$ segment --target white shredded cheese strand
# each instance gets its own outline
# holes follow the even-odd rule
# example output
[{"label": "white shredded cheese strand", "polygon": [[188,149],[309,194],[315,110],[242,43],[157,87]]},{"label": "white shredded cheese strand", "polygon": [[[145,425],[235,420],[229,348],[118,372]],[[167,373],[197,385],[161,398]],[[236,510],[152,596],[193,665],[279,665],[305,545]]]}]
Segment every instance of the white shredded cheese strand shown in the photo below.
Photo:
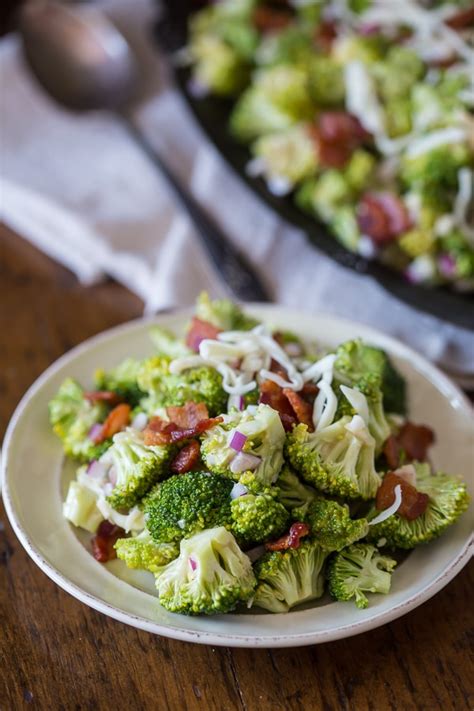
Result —
[{"label": "white shredded cheese strand", "polygon": [[402,494],[400,485],[396,485],[394,490],[395,498],[394,503],[389,507],[383,511],[376,517],[369,522],[369,526],[378,524],[384,521],[390,517],[397,512],[402,502]]},{"label": "white shredded cheese strand", "polygon": [[354,409],[355,409],[357,414],[359,414],[367,426],[369,422],[369,409],[367,400],[364,394],[357,389],[348,387],[341,384],[340,389]]},{"label": "white shredded cheese strand", "polygon": [[346,107],[349,112],[357,117],[363,127],[368,131],[376,136],[381,135],[385,135],[385,125],[384,114],[377,97],[375,85],[365,65],[359,60],[348,61],[344,68],[344,77],[346,93]]},{"label": "white shredded cheese strand", "polygon": [[406,151],[406,155],[411,158],[416,157],[439,147],[446,145],[463,142],[467,137],[466,132],[463,128],[454,126],[434,131],[427,134],[411,142]]},{"label": "white shredded cheese strand", "polygon": [[328,354],[304,370],[302,376],[305,383],[309,381],[316,381],[325,374],[327,374],[326,381],[330,383],[332,382],[333,369],[336,358],[336,354]]},{"label": "white shredded cheese strand", "polygon": [[317,432],[332,424],[337,408],[337,398],[329,383],[322,379],[318,384],[319,388],[319,392],[315,402],[313,413],[313,421]]}]

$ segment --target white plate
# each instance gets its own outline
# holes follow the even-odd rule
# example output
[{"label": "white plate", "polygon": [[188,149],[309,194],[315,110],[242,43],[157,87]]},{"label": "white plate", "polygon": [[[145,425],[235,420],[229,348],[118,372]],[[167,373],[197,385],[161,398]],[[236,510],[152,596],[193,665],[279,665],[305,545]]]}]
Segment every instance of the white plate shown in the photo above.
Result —
[{"label": "white plate", "polygon": [[[86,604],[120,621],[151,632],[178,639],[213,645],[260,647],[297,646],[329,641],[361,633],[393,620],[424,602],[449,582],[469,560],[472,519],[469,511],[440,539],[417,549],[396,569],[390,595],[371,595],[367,610],[359,610],[351,603],[335,603],[326,598],[313,608],[282,614],[235,614],[206,618],[175,615],[164,611],[153,594],[152,574],[128,571],[119,560],[103,566],[94,560],[61,514],[62,491],[71,473],[71,467],[64,467],[61,446],[48,424],[47,404],[66,376],[75,377],[85,385],[90,385],[92,374],[97,367],[112,367],[127,356],[144,357],[152,351],[147,333],[152,321],[141,320],[120,326],[89,340],[58,360],[32,386],[17,408],[5,436],[3,463],[3,492],[7,513],[18,538],[38,566],[61,587]],[[437,369],[404,345],[364,326],[325,316],[313,316],[276,307],[259,305],[247,308],[251,313],[282,329],[292,330],[331,346],[357,336],[382,347],[389,353],[409,381],[411,419],[431,425],[438,437],[432,456],[436,466],[463,476],[472,491],[473,432],[471,406],[459,389]],[[188,312],[161,316],[155,321],[180,332],[189,316]]]}]

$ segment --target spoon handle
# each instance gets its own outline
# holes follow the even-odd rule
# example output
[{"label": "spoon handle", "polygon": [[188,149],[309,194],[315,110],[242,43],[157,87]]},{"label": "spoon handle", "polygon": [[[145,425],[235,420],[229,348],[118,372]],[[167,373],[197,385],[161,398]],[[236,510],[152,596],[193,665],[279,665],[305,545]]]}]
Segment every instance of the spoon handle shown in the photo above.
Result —
[{"label": "spoon handle", "polygon": [[122,116],[126,127],[132,136],[167,182],[180,206],[186,211],[217,272],[233,296],[242,301],[271,301],[269,295],[253,268],[243,254],[232,245],[191,195],[177,180],[166,164],[129,117]]}]

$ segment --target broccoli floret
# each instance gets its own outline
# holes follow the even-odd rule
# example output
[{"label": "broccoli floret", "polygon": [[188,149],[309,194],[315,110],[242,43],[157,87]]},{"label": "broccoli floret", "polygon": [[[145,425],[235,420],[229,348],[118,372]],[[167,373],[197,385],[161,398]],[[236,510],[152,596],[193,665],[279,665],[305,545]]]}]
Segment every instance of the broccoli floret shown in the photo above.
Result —
[{"label": "broccoli floret", "polygon": [[352,34],[342,36],[335,41],[332,48],[332,56],[338,62],[345,64],[354,60],[358,60],[363,62],[372,67],[378,60],[382,59],[387,46],[387,41],[382,35],[360,36]]},{"label": "broccoli floret", "polygon": [[231,533],[223,527],[216,527],[201,532],[188,539],[181,541],[179,557],[170,563],[158,573],[156,580],[160,604],[169,611],[190,615],[227,613],[234,609],[238,603],[247,601],[253,593],[256,582],[250,560],[240,549]]},{"label": "broccoli floret", "polygon": [[412,258],[416,258],[422,255],[429,253],[434,245],[435,240],[435,236],[432,230],[428,229],[412,229],[402,235],[398,239],[398,243],[403,250]]},{"label": "broccoli floret", "polygon": [[140,399],[144,395],[143,391],[139,388],[137,381],[138,374],[141,367],[141,361],[132,358],[128,358],[116,367],[108,371],[101,369],[96,370],[94,378],[97,389],[112,391],[127,401],[133,407],[137,405]]},{"label": "broccoli floret", "polygon": [[264,134],[286,129],[295,123],[295,119],[281,108],[273,105],[258,87],[251,85],[241,96],[234,107],[230,117],[230,130],[234,138],[243,143],[248,143]]},{"label": "broccoli floret", "polygon": [[350,546],[335,555],[328,565],[328,573],[329,591],[334,598],[341,601],[347,601],[355,597],[355,603],[358,608],[366,608],[369,602],[365,592],[388,594],[391,584],[391,574],[396,565],[396,561],[387,556],[382,555],[375,546],[358,543]]},{"label": "broccoli floret", "polygon": [[194,39],[190,45],[190,51],[194,63],[193,74],[196,80],[202,85],[216,94],[224,96],[231,96],[239,93],[248,82],[250,76],[249,67],[246,61],[241,58],[236,50],[230,46],[223,40],[218,37],[210,35],[202,35]]},{"label": "broccoli floret", "polygon": [[257,579],[257,586],[252,604],[275,613],[288,612],[291,608],[322,596],[324,589],[324,564],[328,554],[316,542],[306,541],[299,548],[273,552],[265,554],[255,565],[255,572]]},{"label": "broccoli floret", "polygon": [[467,75],[457,74],[452,75],[441,72],[438,82],[434,85],[423,82],[418,83],[412,88],[411,99],[414,125],[423,130],[439,128],[449,126],[453,119],[463,110],[462,91],[468,87],[469,79]]},{"label": "broccoli floret", "polygon": [[339,242],[351,251],[356,252],[360,237],[360,232],[356,217],[355,210],[351,207],[346,206],[335,209],[332,216],[329,221],[329,224]]},{"label": "broccoli floret", "polygon": [[230,479],[202,471],[197,471],[173,476],[165,481],[155,490],[153,495],[148,496],[145,508],[146,525],[154,540],[158,542],[176,542],[205,528],[222,525],[230,526],[231,515],[230,510],[231,499],[230,495],[233,485]]},{"label": "broccoli floret", "polygon": [[261,460],[254,470],[255,477],[261,482],[262,486],[268,486],[275,482],[283,463],[283,449],[285,438],[285,433],[278,412],[267,405],[262,404],[255,408],[232,414],[226,418],[224,425],[218,425],[206,431],[203,435],[201,454],[206,465],[212,472],[239,479],[241,472],[232,473],[230,467],[237,452],[229,445],[236,430],[247,438],[242,451],[260,458]]},{"label": "broccoli floret", "polygon": [[324,171],[314,184],[312,193],[310,198],[311,202],[312,210],[324,220],[330,222],[340,208],[351,204],[353,197],[352,190],[346,178],[340,171],[330,169]]},{"label": "broccoli floret", "polygon": [[[415,463],[416,475],[416,487],[418,491],[428,494],[429,502],[425,512],[413,520],[407,520],[396,513],[380,523],[370,526],[368,539],[375,542],[381,538],[385,538],[388,546],[410,549],[419,544],[425,543],[441,535],[448,527],[454,523],[467,508],[470,500],[465,483],[454,477],[444,473],[431,474],[429,464]],[[366,515],[369,521],[381,512],[374,508]]]},{"label": "broccoli floret", "polygon": [[386,412],[393,413],[406,414],[406,382],[393,365],[385,352],[378,348],[363,343],[360,338],[340,344],[336,352],[335,369],[339,375],[340,380],[348,385],[355,386],[365,392],[362,382],[370,380],[373,388],[376,384],[375,378],[380,377],[380,385],[383,395],[383,406]]},{"label": "broccoli floret", "polygon": [[379,63],[374,66],[374,72],[378,80],[378,89],[383,98],[387,101],[400,98],[409,95],[411,88],[424,75],[424,65],[417,53],[410,49],[401,45],[397,45],[390,48],[386,56],[385,61]]},{"label": "broccoli floret", "polygon": [[329,551],[338,551],[366,536],[369,530],[368,521],[364,518],[354,520],[350,518],[349,507],[327,499],[317,498],[307,507],[293,509],[292,514],[293,518],[309,523],[312,537],[320,546]]},{"label": "broccoli floret", "polygon": [[277,480],[276,485],[278,488],[278,500],[284,505],[286,509],[291,510],[298,508],[300,515],[304,515],[304,513],[317,495],[316,491],[311,487],[304,484],[288,465],[284,465]]},{"label": "broccoli floret", "polygon": [[357,149],[352,155],[344,171],[345,178],[351,189],[358,193],[364,190],[369,184],[374,174],[375,169],[377,165],[377,159],[370,153],[362,149]]},{"label": "broccoli floret", "polygon": [[304,480],[319,490],[334,495],[352,499],[359,498],[367,500],[373,498],[381,482],[380,478],[374,467],[375,442],[360,416],[344,417],[329,426],[310,434],[306,425],[299,423],[287,437],[285,452],[289,462],[301,475]]},{"label": "broccoli floret", "polygon": [[323,107],[332,107],[342,105],[344,101],[345,93],[345,84],[344,80],[343,69],[340,64],[328,57],[313,57],[309,65],[309,90],[312,97],[317,105]]},{"label": "broccoli floret", "polygon": [[207,366],[202,366],[183,371],[178,375],[170,374],[169,369],[169,359],[158,356],[155,356],[143,362],[138,378],[139,385],[148,394],[140,403],[142,408],[149,414],[153,414],[164,407],[173,406],[183,406],[188,402],[205,403],[211,416],[219,414],[226,409],[228,397],[222,386],[222,377],[215,368]]},{"label": "broccoli floret", "polygon": [[136,536],[118,539],[114,546],[117,553],[117,557],[125,562],[128,567],[134,569],[141,569],[148,570],[155,573],[163,566],[175,559],[179,555],[179,550],[177,545],[173,543],[158,543],[153,540],[149,532],[146,529]]},{"label": "broccoli floret", "polygon": [[278,65],[261,71],[256,75],[254,84],[242,94],[231,115],[230,128],[234,137],[243,142],[249,142],[265,134],[284,130],[298,122],[311,119],[314,111],[308,89],[307,73],[302,69],[288,65]]},{"label": "broccoli floret", "polygon": [[104,518],[100,511],[96,506],[97,496],[93,491],[77,481],[70,482],[66,499],[63,504],[63,515],[76,526],[84,529],[92,533],[96,531],[98,526]]},{"label": "broccoli floret", "polygon": [[257,64],[264,66],[269,66],[279,64],[289,64],[304,65],[313,54],[311,35],[307,28],[295,26],[290,26],[276,33],[269,33],[263,36],[255,56]]},{"label": "broccoli floret", "polygon": [[255,4],[254,0],[237,2],[233,0],[229,2],[221,2],[205,8],[192,16],[190,23],[191,44],[203,36],[211,36],[219,38],[232,48],[241,59],[251,61],[258,43],[258,33],[252,23],[252,17]]},{"label": "broccoli floret", "polygon": [[229,299],[219,299],[211,300],[207,292],[201,292],[196,303],[196,315],[199,319],[209,322],[222,331],[241,330],[250,330],[259,324],[258,320],[244,313],[241,307]]},{"label": "broccoli floret", "polygon": [[441,265],[443,262],[443,257],[447,259],[449,270],[443,269],[443,278],[450,280],[456,280],[465,279],[469,280],[474,279],[474,250],[460,230],[454,230],[439,239],[439,244],[441,252],[439,260]]},{"label": "broccoli floret", "polygon": [[451,201],[456,193],[458,186],[458,173],[461,168],[471,165],[473,161],[472,155],[466,143],[458,143],[433,149],[413,157],[405,155],[402,161],[401,172],[402,179],[408,188],[421,193],[425,202],[438,208],[442,206],[449,210]]},{"label": "broccoli floret", "polygon": [[263,161],[264,169],[264,175],[267,179],[278,178],[283,178],[292,186],[305,179],[315,174],[317,167],[317,157],[313,144],[306,126],[302,124],[290,128],[284,131],[262,136],[253,147],[254,154]]},{"label": "broccoli floret", "polygon": [[65,454],[81,462],[87,462],[93,459],[98,459],[101,455],[111,444],[111,439],[97,445],[89,438],[89,433],[94,424],[101,423],[105,418],[108,411],[107,405],[102,402],[90,403],[84,396],[84,392],[80,385],[72,378],[68,378],[62,384],[58,392],[49,404],[49,413],[50,421],[54,431],[62,441]]},{"label": "broccoli floret", "polygon": [[412,129],[412,108],[411,101],[407,98],[393,98],[385,104],[385,115],[387,135],[391,138],[396,138],[408,134]]},{"label": "broccoli floret", "polygon": [[158,445],[148,446],[144,444],[142,432],[129,428],[125,431],[116,434],[113,439],[113,444],[101,458],[101,462],[113,468],[116,482],[112,491],[107,497],[109,504],[116,509],[128,509],[137,504],[156,482],[167,476],[169,471],[168,466],[176,451],[176,447],[169,445],[162,446]]},{"label": "broccoli floret", "polygon": [[156,349],[158,355],[165,358],[173,359],[192,355],[193,353],[183,342],[182,338],[177,338],[172,332],[162,327],[155,326],[150,329],[149,334],[151,340]]},{"label": "broccoli floret", "polygon": [[231,505],[232,531],[239,543],[246,547],[276,538],[286,530],[289,519],[289,515],[286,509],[277,499],[278,490],[268,487],[257,493],[248,493],[233,499]]},{"label": "broccoli floret", "polygon": [[[383,445],[391,433],[391,427],[386,417],[383,405],[383,396],[380,386],[380,377],[375,373],[370,373],[358,383],[354,385],[353,389],[361,392],[365,399],[367,406],[369,416],[368,423],[369,432],[374,437],[376,445],[376,454],[380,453]],[[338,409],[336,415],[340,417],[346,415],[352,416],[358,413],[349,402],[337,383],[334,389],[338,395]]]}]

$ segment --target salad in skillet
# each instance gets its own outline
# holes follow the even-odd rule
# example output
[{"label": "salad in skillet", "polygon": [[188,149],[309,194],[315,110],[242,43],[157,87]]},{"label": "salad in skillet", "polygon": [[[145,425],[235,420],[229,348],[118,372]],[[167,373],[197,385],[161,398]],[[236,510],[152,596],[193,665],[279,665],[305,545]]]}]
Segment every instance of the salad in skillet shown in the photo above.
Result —
[{"label": "salad in skillet", "polygon": [[229,98],[234,102],[228,129],[234,138],[250,147],[249,175],[262,177],[273,195],[291,194],[301,209],[328,225],[334,236],[348,249],[370,259],[375,258],[397,270],[411,282],[432,285],[450,285],[461,291],[474,290],[474,7],[471,2],[418,2],[411,0],[224,0],[210,5],[192,17],[184,60],[192,66],[191,92],[199,98],[210,93]]},{"label": "salad in skillet", "polygon": [[51,426],[62,441],[65,454],[79,464],[63,505],[63,514],[73,525],[91,533],[91,553],[102,564],[118,556],[129,567],[154,573],[160,605],[173,612],[191,615],[225,613],[245,604],[279,614],[323,595],[326,588],[334,599],[367,607],[370,593],[388,594],[398,554],[439,536],[466,510],[469,500],[465,484],[447,473],[434,471],[427,458],[436,434],[427,426],[409,420],[405,380],[382,350],[358,340],[343,342],[334,352],[257,321],[228,300],[212,301],[203,293],[183,339],[157,326],[149,331],[155,352],[144,360],[127,359],[109,371],[96,370],[94,388],[86,390],[72,378],[65,381],[49,405]]}]

